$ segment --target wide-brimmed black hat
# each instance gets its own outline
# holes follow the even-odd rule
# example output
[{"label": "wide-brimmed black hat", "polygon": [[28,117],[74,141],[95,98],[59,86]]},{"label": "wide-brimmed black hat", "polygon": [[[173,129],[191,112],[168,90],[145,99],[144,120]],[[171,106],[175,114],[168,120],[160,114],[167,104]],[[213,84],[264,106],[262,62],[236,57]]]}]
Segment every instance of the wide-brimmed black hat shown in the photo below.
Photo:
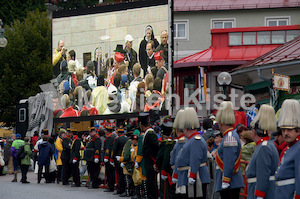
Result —
[{"label": "wide-brimmed black hat", "polygon": [[115,48],[114,52],[126,53],[123,48],[123,45],[121,44],[117,44],[116,49]]},{"label": "wide-brimmed black hat", "polygon": [[145,126],[150,124],[150,120],[149,115],[150,117],[149,113],[141,112],[143,113],[139,113],[138,120],[141,125]]},{"label": "wide-brimmed black hat", "polygon": [[163,120],[162,123],[161,127],[161,131],[163,135],[170,136],[170,135],[172,132],[173,123],[171,121],[167,120],[168,121]]}]

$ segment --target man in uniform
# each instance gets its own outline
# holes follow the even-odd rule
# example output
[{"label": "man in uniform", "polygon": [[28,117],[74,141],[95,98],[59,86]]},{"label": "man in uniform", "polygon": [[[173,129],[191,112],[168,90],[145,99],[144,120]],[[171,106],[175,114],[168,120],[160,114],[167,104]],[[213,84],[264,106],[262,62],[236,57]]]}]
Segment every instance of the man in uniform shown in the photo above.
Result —
[{"label": "man in uniform", "polygon": [[271,131],[276,131],[276,125],[275,112],[272,106],[266,105],[262,105],[257,115],[254,119],[251,124],[252,128],[252,137],[256,144],[256,149],[251,159],[246,171],[248,186],[248,198],[251,199],[273,199],[275,196],[275,172],[277,168],[279,157],[277,150],[274,144],[270,139],[268,135]]},{"label": "man in uniform", "polygon": [[80,187],[80,181],[79,168],[80,154],[81,142],[77,135],[77,130],[75,129],[71,129],[72,134],[73,132],[72,140],[70,156],[71,167],[73,179],[73,183],[72,187]]},{"label": "man in uniform", "polygon": [[180,122],[184,130],[184,134],[188,139],[182,148],[178,155],[176,159],[176,166],[178,171],[185,171],[185,181],[180,185],[185,185],[187,188],[187,193],[189,198],[206,198],[206,188],[208,183],[210,183],[210,179],[208,170],[206,162],[207,160],[207,145],[203,137],[200,136],[197,130],[200,126],[197,114],[194,108],[189,107],[184,110],[183,114],[183,118]]},{"label": "man in uniform", "polygon": [[123,195],[125,192],[125,179],[123,171],[123,169],[120,165],[120,156],[121,158],[123,148],[128,139],[124,134],[123,124],[120,124],[124,122],[122,121],[117,121],[119,128],[117,129],[118,137],[116,137],[113,144],[111,158],[110,157],[110,162],[114,163],[117,174],[117,182],[118,180],[117,187],[117,193],[114,195],[119,194]]},{"label": "man in uniform", "polygon": [[114,167],[110,164],[109,160],[111,155],[113,144],[113,142],[116,136],[113,132],[114,130],[113,126],[109,125],[107,125],[106,128],[107,132],[107,136],[104,142],[104,153],[105,171],[107,179],[108,187],[109,188],[103,191],[106,192],[112,192],[114,191],[115,177],[115,172]]},{"label": "man in uniform", "polygon": [[71,176],[71,166],[70,162],[71,152],[72,140],[73,134],[72,129],[68,128],[67,129],[66,137],[63,140],[63,148],[61,156],[62,161],[63,165],[63,185],[69,185],[69,179]]},{"label": "man in uniform", "polygon": [[158,138],[156,134],[150,125],[150,121],[149,114],[147,113],[140,113],[138,118],[140,123],[141,129],[145,133],[143,138],[142,155],[143,155],[146,177],[147,178],[146,185],[148,197],[150,199],[157,199],[158,195],[157,182],[157,174],[154,170],[153,166],[156,160],[155,159],[157,156],[158,151],[159,147]]},{"label": "man in uniform", "polygon": [[158,154],[156,158],[156,162],[154,166],[156,171],[161,173],[160,174],[160,198],[163,199],[174,198],[175,194],[175,185],[172,181],[172,175],[173,171],[170,164],[170,154],[175,144],[175,140],[174,142],[170,136],[172,132],[172,124],[170,116],[165,116],[163,119],[161,127],[162,131],[161,132],[162,141],[160,144]]},{"label": "man in uniform", "polygon": [[232,102],[228,101],[223,101],[220,105],[216,118],[220,129],[223,135],[223,139],[219,145],[216,155],[216,161],[217,165],[216,170],[215,191],[220,193],[222,199],[238,199],[239,197],[240,188],[244,187],[244,182],[240,167],[241,149],[241,144],[239,136],[236,132],[231,126],[235,123],[235,119]]},{"label": "man in uniform", "polygon": [[100,159],[101,145],[102,145],[100,137],[97,133],[95,127],[91,127],[89,133],[90,137],[85,149],[84,156],[84,160],[88,161],[87,162],[87,166],[88,172],[90,175],[90,181],[91,187],[90,185],[89,189],[95,188],[98,188],[100,184],[98,178],[100,170]]},{"label": "man in uniform", "polygon": [[292,99],[288,99],[283,102],[281,111],[279,116],[278,125],[281,129],[285,141],[288,145],[281,160],[280,165],[277,170],[275,177],[276,177],[276,188],[275,199],[293,199],[291,198],[300,199],[300,154],[299,156],[300,148],[300,141],[299,143],[300,135],[299,129],[300,127],[300,106],[298,101]]}]

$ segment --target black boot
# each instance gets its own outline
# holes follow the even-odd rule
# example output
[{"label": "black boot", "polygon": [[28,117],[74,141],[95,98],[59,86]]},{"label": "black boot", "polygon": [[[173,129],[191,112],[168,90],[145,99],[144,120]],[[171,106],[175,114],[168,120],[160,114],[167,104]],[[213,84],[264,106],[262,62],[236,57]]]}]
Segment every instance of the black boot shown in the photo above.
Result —
[{"label": "black boot", "polygon": [[140,191],[139,186],[135,186],[135,188],[134,195],[130,198],[133,199],[140,199]]},{"label": "black boot", "polygon": [[141,198],[146,199],[148,199],[147,188],[146,184],[146,180],[142,180],[142,184],[143,188],[142,186],[144,193],[144,195],[141,195]]}]

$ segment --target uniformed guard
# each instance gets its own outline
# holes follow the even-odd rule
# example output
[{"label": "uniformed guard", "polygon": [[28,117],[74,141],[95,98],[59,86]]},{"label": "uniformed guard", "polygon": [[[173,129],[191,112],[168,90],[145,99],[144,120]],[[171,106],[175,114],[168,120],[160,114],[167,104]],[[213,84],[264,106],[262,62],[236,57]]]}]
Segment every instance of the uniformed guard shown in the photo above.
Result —
[{"label": "uniformed guard", "polygon": [[185,172],[186,171],[178,171],[178,170],[175,164],[176,159],[179,152],[186,142],[186,138],[183,132],[183,126],[179,126],[182,124],[178,121],[181,121],[183,118],[183,114],[184,110],[179,110],[177,113],[173,126],[175,129],[177,138],[175,139],[177,140],[175,145],[171,153],[170,163],[173,170],[172,181],[174,183],[176,183],[176,198],[183,198],[187,197],[186,195],[186,191],[185,187],[188,184],[185,184],[185,186],[181,186],[184,190],[180,190],[182,189],[178,186],[178,181],[179,179],[180,183],[184,182],[183,178]]},{"label": "uniformed guard", "polygon": [[67,131],[66,136],[63,140],[62,144],[63,146],[63,150],[61,156],[62,161],[63,165],[63,185],[69,185],[69,179],[71,176],[71,168],[70,157],[72,142],[73,133],[71,130],[71,128],[67,128]]},{"label": "uniformed guard", "polygon": [[161,132],[162,141],[160,144],[158,154],[156,160],[155,167],[160,173],[160,197],[161,199],[165,199],[174,198],[175,194],[175,185],[172,181],[172,175],[173,171],[170,164],[170,154],[176,142],[172,140],[171,135],[173,129],[172,128],[171,116],[166,116],[162,119]]},{"label": "uniformed guard", "polygon": [[81,142],[77,135],[77,130],[75,129],[71,129],[71,132],[73,132],[72,142],[71,146],[70,159],[72,173],[73,181],[74,185],[73,183],[72,187],[80,187],[81,184],[80,181],[79,167],[80,155]]},{"label": "uniformed guard", "polygon": [[110,157],[111,155],[113,144],[113,142],[116,136],[114,132],[113,134],[114,129],[113,126],[111,126],[110,124],[106,126],[107,134],[107,136],[104,142],[104,156],[105,168],[106,178],[107,176],[108,189],[104,190],[104,192],[112,192],[114,191],[115,177],[115,172],[114,168],[109,162]]},{"label": "uniformed guard", "polygon": [[278,122],[278,126],[281,128],[284,139],[288,145],[281,160],[280,164],[275,175],[276,181],[276,188],[275,199],[300,199],[300,154],[299,156],[300,148],[300,141],[299,143],[300,135],[299,129],[300,127],[300,106],[298,101],[292,99],[288,99],[283,102]]},{"label": "uniformed guard", "polygon": [[216,161],[217,165],[216,170],[215,191],[220,193],[222,199],[238,199],[239,197],[240,188],[244,187],[244,182],[240,167],[241,151],[242,153],[241,146],[239,135],[236,132],[231,126],[235,123],[235,119],[232,102],[228,101],[223,101],[220,105],[219,109],[217,113],[216,117],[220,130],[223,135],[223,139],[219,145],[216,155]]},{"label": "uniformed guard", "polygon": [[272,106],[266,105],[262,105],[257,115],[254,119],[251,124],[252,130],[252,137],[256,144],[256,149],[247,168],[246,173],[247,177],[248,189],[248,199],[273,199],[275,196],[275,172],[277,168],[279,157],[277,150],[274,144],[270,139],[269,135],[272,130],[272,132],[276,131],[276,123],[275,112]]},{"label": "uniformed guard", "polygon": [[120,124],[120,121],[116,122],[118,123],[119,128],[117,129],[118,137],[116,137],[113,144],[111,156],[110,161],[114,163],[117,174],[117,182],[118,180],[117,187],[117,194],[121,194],[121,195],[125,193],[126,195],[125,190],[126,185],[125,182],[125,177],[123,172],[123,168],[120,165],[120,156],[121,158],[123,148],[128,139],[126,135],[124,135],[124,131],[123,126],[125,125]]},{"label": "uniformed guard", "polygon": [[139,120],[141,128],[142,131],[145,132],[142,142],[143,142],[142,149],[142,153],[144,161],[145,173],[147,178],[146,183],[147,195],[149,199],[157,199],[158,195],[157,180],[157,174],[154,170],[153,166],[156,160],[155,159],[157,155],[159,146],[158,142],[158,138],[156,134],[152,128],[151,129],[150,122],[149,113],[140,113],[139,116]]},{"label": "uniformed guard", "polygon": [[194,108],[186,107],[183,113],[182,120],[178,122],[180,122],[184,130],[184,134],[188,139],[177,156],[175,165],[176,165],[178,171],[185,171],[183,179],[181,178],[184,182],[178,181],[178,186],[186,186],[188,198],[206,198],[206,189],[207,185],[210,181],[207,165],[206,163],[207,159],[207,146],[205,141],[199,134],[197,130],[200,126],[197,114]]},{"label": "uniformed guard", "polygon": [[88,172],[90,175],[90,189],[95,188],[99,188],[100,182],[98,179],[99,174],[100,170],[100,159],[101,145],[102,145],[100,137],[97,133],[95,127],[95,126],[90,128],[90,132],[89,133],[90,137],[86,146],[84,154],[84,160],[88,161],[87,162],[87,166]]}]

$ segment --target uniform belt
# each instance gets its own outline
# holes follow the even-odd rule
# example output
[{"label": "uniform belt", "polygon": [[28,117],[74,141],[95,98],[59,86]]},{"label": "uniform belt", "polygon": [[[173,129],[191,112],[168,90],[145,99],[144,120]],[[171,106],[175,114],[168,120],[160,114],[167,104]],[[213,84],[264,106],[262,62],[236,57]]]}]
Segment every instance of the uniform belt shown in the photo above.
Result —
[{"label": "uniform belt", "polygon": [[[254,183],[258,180],[257,179],[256,177],[252,178],[248,178],[247,180],[247,183]],[[275,176],[270,176],[269,179],[269,181],[274,181],[275,180]]]},{"label": "uniform belt", "polygon": [[[189,170],[190,168],[190,166],[185,166],[183,167],[179,167],[178,170],[179,171]],[[204,163],[201,163],[199,167],[202,167],[207,165],[205,161]]]},{"label": "uniform belt", "polygon": [[295,178],[292,178],[290,179],[278,181],[276,183],[277,186],[283,186],[288,185],[295,184]]}]

